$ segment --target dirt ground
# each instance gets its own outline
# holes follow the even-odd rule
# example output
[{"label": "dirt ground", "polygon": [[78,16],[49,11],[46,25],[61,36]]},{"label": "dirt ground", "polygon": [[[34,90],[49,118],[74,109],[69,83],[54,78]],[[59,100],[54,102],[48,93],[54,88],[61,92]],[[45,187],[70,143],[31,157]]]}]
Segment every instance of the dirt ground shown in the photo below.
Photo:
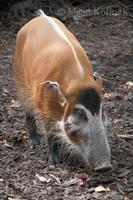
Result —
[{"label": "dirt ground", "polygon": [[[108,123],[107,132],[111,149],[113,169],[105,173],[95,173],[88,169],[83,169],[79,167],[73,167],[61,164],[56,166],[48,164],[46,160],[46,148],[42,145],[38,146],[34,149],[29,149],[28,144],[28,138],[26,132],[24,114],[21,106],[17,103],[15,81],[13,77],[12,66],[12,60],[15,44],[16,33],[22,25],[31,18],[30,14],[26,17],[22,17],[15,19],[11,13],[4,11],[0,17],[0,200],[54,200],[82,200],[86,199],[91,200],[95,199],[102,200],[133,200],[133,138],[122,138],[121,135],[133,135],[133,17],[119,15],[103,16],[97,16],[83,17],[76,20],[68,18],[64,20],[66,25],[76,36],[86,51],[93,65],[94,70],[100,73],[104,79],[105,91],[105,108],[108,119]],[[96,191],[101,184],[103,187],[103,192]],[[43,175],[43,180],[39,177]],[[83,180],[84,184],[80,184]]]}]

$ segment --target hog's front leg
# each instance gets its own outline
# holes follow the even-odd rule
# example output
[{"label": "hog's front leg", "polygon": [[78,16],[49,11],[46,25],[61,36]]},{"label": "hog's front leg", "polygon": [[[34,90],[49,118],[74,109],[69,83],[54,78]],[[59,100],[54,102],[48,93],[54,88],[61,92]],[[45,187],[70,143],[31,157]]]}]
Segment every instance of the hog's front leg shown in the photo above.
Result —
[{"label": "hog's front leg", "polygon": [[57,121],[55,121],[51,119],[45,119],[45,126],[47,142],[48,149],[47,158],[49,163],[52,164],[57,164],[61,161],[60,158],[59,154],[60,150],[61,142],[61,137],[60,137],[62,133],[62,130],[60,126]]}]

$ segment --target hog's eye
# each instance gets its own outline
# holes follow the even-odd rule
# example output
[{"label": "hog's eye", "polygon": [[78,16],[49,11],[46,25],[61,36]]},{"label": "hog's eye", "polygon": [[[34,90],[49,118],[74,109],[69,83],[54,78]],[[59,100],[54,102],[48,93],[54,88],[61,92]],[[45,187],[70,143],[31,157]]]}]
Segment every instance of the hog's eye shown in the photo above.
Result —
[{"label": "hog's eye", "polygon": [[86,113],[83,109],[79,108],[74,108],[73,113],[75,116],[82,120],[87,121],[87,118]]}]

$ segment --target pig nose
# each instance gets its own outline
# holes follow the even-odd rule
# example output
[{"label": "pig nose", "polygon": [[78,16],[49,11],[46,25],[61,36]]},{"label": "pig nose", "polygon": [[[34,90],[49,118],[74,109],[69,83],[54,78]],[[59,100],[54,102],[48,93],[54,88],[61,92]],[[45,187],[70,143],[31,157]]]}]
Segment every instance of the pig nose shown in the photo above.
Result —
[{"label": "pig nose", "polygon": [[110,170],[112,167],[111,163],[108,161],[103,162],[101,165],[100,165],[96,167],[95,167],[94,171],[99,172],[104,172]]}]

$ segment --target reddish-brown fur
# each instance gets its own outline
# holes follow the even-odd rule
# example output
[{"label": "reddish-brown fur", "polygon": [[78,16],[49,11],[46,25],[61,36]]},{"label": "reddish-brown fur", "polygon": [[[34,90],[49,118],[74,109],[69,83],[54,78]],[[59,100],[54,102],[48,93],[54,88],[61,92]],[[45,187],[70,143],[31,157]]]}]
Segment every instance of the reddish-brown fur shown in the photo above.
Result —
[{"label": "reddish-brown fur", "polygon": [[[45,117],[49,117],[57,120],[61,120],[64,114],[64,113],[68,114],[75,103],[78,93],[81,89],[88,88],[94,88],[100,95],[102,92],[102,85],[98,78],[94,80],[93,70],[85,52],[77,40],[69,30],[58,19],[52,18],[55,22],[65,34],[73,46],[76,52],[78,58],[84,71],[82,76],[80,72],[77,67],[76,61],[70,46],[54,31],[48,21],[42,16],[35,18],[25,25],[19,32],[17,36],[15,53],[14,60],[14,70],[16,77],[18,87],[22,88],[24,92],[31,102],[34,107],[39,108],[41,112]],[[43,83],[48,80],[58,82],[61,90],[63,94],[67,100],[67,104],[63,108],[59,102],[62,101],[57,93]]]}]

